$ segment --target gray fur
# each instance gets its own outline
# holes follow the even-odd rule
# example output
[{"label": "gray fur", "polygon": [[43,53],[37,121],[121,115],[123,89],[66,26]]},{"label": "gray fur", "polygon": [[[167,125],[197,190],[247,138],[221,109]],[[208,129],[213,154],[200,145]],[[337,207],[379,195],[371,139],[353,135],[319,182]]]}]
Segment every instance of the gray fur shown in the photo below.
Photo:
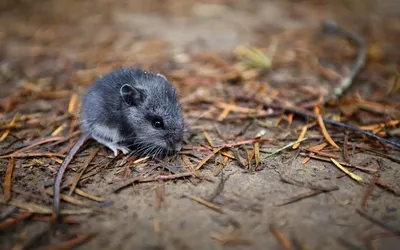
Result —
[{"label": "gray fur", "polygon": [[[177,99],[177,92],[168,82],[166,78],[159,75],[133,68],[125,68],[117,70],[105,75],[96,81],[90,89],[83,102],[80,125],[85,134],[89,134],[93,138],[112,149],[115,153],[117,149],[122,149],[130,148],[141,153],[147,154],[152,153],[167,153],[180,150],[183,131],[183,120],[181,114],[181,107]],[[125,84],[129,84],[140,93],[140,98],[135,100],[133,104],[126,103],[121,96],[121,87]],[[160,129],[154,128],[152,124],[152,118],[157,116],[161,118],[164,124],[164,128]]]}]

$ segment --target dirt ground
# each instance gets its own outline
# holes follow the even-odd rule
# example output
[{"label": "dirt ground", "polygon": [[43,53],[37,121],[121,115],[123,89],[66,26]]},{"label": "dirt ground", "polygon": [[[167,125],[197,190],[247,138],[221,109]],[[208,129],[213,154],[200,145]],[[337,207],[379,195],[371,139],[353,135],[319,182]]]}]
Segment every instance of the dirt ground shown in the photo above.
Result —
[{"label": "dirt ground", "polygon": [[[231,111],[223,121],[216,120],[223,110],[216,103],[231,103],[235,95],[258,90],[267,99],[284,103],[305,103],[329,96],[338,81],[334,72],[345,75],[355,55],[355,49],[344,39],[319,33],[321,22],[331,18],[347,29],[362,35],[368,44],[368,64],[345,95],[349,100],[358,94],[371,103],[386,105],[387,113],[358,108],[345,117],[345,122],[357,125],[367,125],[399,119],[400,91],[387,94],[388,83],[400,64],[400,1],[388,1],[380,5],[375,0],[362,4],[357,1],[238,1],[220,0],[198,1],[45,1],[20,1],[3,5],[0,17],[0,61],[1,135],[7,130],[7,125],[18,111],[19,119],[6,139],[0,143],[1,222],[24,213],[23,206],[34,212],[33,216],[0,230],[0,249],[35,249],[45,245],[49,249],[63,249],[60,242],[94,233],[92,237],[75,249],[284,249],[272,231],[273,226],[288,239],[298,243],[286,249],[397,249],[400,244],[400,152],[349,130],[349,142],[371,150],[349,146],[349,163],[362,169],[369,169],[380,174],[379,182],[388,185],[391,190],[375,186],[368,198],[364,212],[397,229],[397,236],[363,217],[355,209],[361,209],[368,184],[362,185],[344,174],[332,163],[312,159],[304,165],[306,146],[321,144],[324,140],[319,127],[310,125],[306,136],[310,138],[296,150],[289,148],[264,160],[266,154],[297,140],[302,127],[313,122],[295,115],[292,124],[286,113],[277,127],[273,125],[283,113],[279,110],[267,110],[272,113],[255,121],[244,111]],[[62,158],[78,137],[65,138],[77,131],[76,120],[79,109],[67,115],[73,92],[82,97],[90,84],[100,75],[122,66],[138,67],[164,73],[178,89],[188,129],[185,133],[183,153],[195,167],[211,152],[207,134],[216,146],[255,138],[261,133],[272,140],[260,142],[261,158],[259,164],[252,160],[249,168],[241,166],[237,158],[246,164],[246,151],[254,150],[254,143],[218,152],[198,170],[200,176],[131,184],[119,191],[114,190],[132,178],[174,174],[191,171],[180,157],[162,163],[150,160],[139,163],[118,158],[113,160],[110,151],[92,141],[77,156],[64,178],[64,183],[70,183],[89,155],[94,152],[95,156],[77,187],[106,201],[99,202],[74,194],[75,205],[62,201],[62,207],[77,212],[68,218],[79,223],[67,225],[63,234],[50,229],[48,221],[52,200],[46,189],[50,187]],[[278,46],[272,69],[243,69],[241,77],[232,76],[239,59],[235,54],[239,45],[269,49],[275,40]],[[6,171],[11,158],[7,156],[26,142],[58,136],[62,138],[34,147],[14,156],[11,199],[8,204],[4,200]],[[284,205],[279,204],[289,199],[335,185],[338,190],[325,192]],[[344,129],[326,125],[330,135],[343,148]],[[326,104],[324,113],[338,115],[352,105]],[[368,183],[374,178],[374,174],[350,168]],[[236,106],[256,109],[260,106],[256,103],[236,100]],[[311,64],[317,62],[330,70],[327,78]],[[344,162],[343,154],[328,146],[325,154],[337,156]],[[214,209],[194,200],[199,197],[212,201]],[[56,153],[52,156],[27,156],[24,152]],[[393,133],[391,140],[399,140],[398,125],[390,128]],[[53,134],[59,126],[65,126],[57,136]]]}]

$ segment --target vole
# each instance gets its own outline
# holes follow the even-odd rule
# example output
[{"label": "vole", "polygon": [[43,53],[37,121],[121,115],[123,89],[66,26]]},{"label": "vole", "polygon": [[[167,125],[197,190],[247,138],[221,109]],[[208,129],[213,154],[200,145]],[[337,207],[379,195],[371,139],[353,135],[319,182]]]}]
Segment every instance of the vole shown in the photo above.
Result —
[{"label": "vole", "polygon": [[183,131],[184,125],[176,89],[170,85],[165,76],[133,68],[123,68],[111,72],[98,79],[89,90],[83,101],[79,125],[83,134],[68,153],[57,173],[53,187],[54,191],[53,210],[57,218],[59,214],[60,193],[62,178],[67,166],[80,148],[90,137],[109,148],[116,157],[119,149],[124,154],[128,154],[131,150],[140,155],[161,155],[170,154],[181,150]]}]

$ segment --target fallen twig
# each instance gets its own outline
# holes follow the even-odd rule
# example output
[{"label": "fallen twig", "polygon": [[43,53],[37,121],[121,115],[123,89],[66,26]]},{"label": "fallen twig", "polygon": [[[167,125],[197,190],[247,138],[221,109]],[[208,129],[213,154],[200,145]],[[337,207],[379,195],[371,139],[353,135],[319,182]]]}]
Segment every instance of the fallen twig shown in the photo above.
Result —
[{"label": "fallen twig", "polygon": [[278,149],[271,153],[266,155],[265,157],[264,155],[264,159],[265,159],[278,153],[286,149],[291,147],[296,144],[306,140],[309,138],[303,138],[303,139],[292,142],[288,144],[283,147]]},{"label": "fallen twig", "polygon": [[362,201],[361,207],[365,210],[367,207],[367,203],[368,199],[372,192],[376,182],[379,178],[379,174],[377,173],[375,173],[373,177],[371,179],[369,183],[366,187]]},{"label": "fallen twig", "polygon": [[118,187],[113,190],[113,192],[117,192],[127,186],[137,182],[140,183],[148,182],[152,182],[162,180],[171,180],[179,178],[188,177],[195,175],[191,172],[186,172],[188,173],[183,173],[168,175],[160,175],[156,177],[147,179],[138,177],[128,181],[122,184]]},{"label": "fallen twig", "polygon": [[193,200],[198,202],[199,203],[204,205],[209,208],[214,210],[220,213],[224,213],[221,207],[200,197],[192,195],[190,196],[185,196]]},{"label": "fallen twig", "polygon": [[351,172],[345,168],[338,162],[335,159],[331,158],[330,158],[332,162],[333,162],[336,167],[337,167],[342,171],[348,175],[353,179],[361,183],[364,183],[364,180],[359,176]]},{"label": "fallen twig", "polygon": [[282,247],[286,250],[293,250],[293,246],[291,242],[279,229],[275,224],[270,224],[270,230],[272,233],[276,238]]},{"label": "fallen twig", "polygon": [[327,98],[327,102],[331,99],[339,97],[348,89],[349,89],[353,81],[356,76],[365,65],[367,57],[367,48],[363,39],[358,35],[345,30],[336,23],[329,20],[327,20],[322,23],[322,29],[324,33],[333,34],[341,36],[353,42],[358,46],[358,50],[357,57],[353,65],[350,70],[349,74],[345,77],[343,77],[339,85],[334,90],[330,98]]},{"label": "fallen twig", "polygon": [[203,160],[199,162],[197,166],[196,165],[195,170],[198,170],[209,160],[217,153],[222,149],[224,148],[223,146],[215,149],[214,150],[214,151],[203,159]]},{"label": "fallen twig", "polygon": [[69,191],[69,195],[72,195],[80,179],[86,170],[90,163],[96,155],[99,150],[99,148],[96,148],[92,149],[88,157],[86,158],[81,170],[77,176],[75,178],[72,185],[71,186]]},{"label": "fallen twig", "polygon": [[87,234],[82,234],[72,239],[59,243],[53,244],[51,245],[38,248],[40,250],[60,250],[71,249],[86,242],[92,238],[95,234],[93,233],[85,233]]},{"label": "fallen twig", "polygon": [[14,159],[15,158],[11,157],[7,166],[7,168],[4,183],[4,201],[8,202],[11,198],[11,191],[12,181],[12,177],[14,166]]},{"label": "fallen twig", "polygon": [[216,240],[217,240],[223,244],[227,244],[242,245],[250,245],[251,243],[248,239],[238,235],[216,232],[211,236]]},{"label": "fallen twig", "polygon": [[4,221],[0,223],[0,230],[3,230],[10,226],[11,226],[15,224],[20,221],[24,220],[32,216],[34,214],[31,212],[26,212],[14,218],[9,218]]},{"label": "fallen twig", "polygon": [[[317,120],[317,115],[313,114],[313,113],[306,110],[295,108],[297,107],[292,107],[276,104],[269,103],[260,99],[255,96],[241,96],[239,95],[235,98],[240,99],[247,101],[252,101],[261,104],[266,108],[270,108],[281,109],[287,112],[294,113],[303,117],[306,118],[310,117]],[[400,143],[399,143],[383,138],[372,133],[361,129],[357,127],[339,122],[325,118],[321,119],[326,123],[337,126],[354,131],[358,132],[375,139],[386,143],[395,146],[396,150],[400,150]]]},{"label": "fallen twig", "polygon": [[35,140],[24,143],[23,143],[19,145],[13,149],[2,153],[0,155],[14,154],[19,153],[33,147],[51,142],[55,141],[59,141],[64,139],[64,137],[46,137],[48,138],[43,138],[35,139]]},{"label": "fallen twig", "polygon": [[274,206],[281,206],[293,203],[303,199],[317,195],[323,193],[332,191],[339,190],[339,188],[335,186],[333,187],[327,188],[323,190],[319,189],[320,190],[315,190],[309,191],[305,193],[301,194],[285,200],[280,203],[279,203]]},{"label": "fallen twig", "polygon": [[400,229],[392,226],[388,225],[385,223],[369,215],[363,211],[359,209],[356,209],[356,212],[366,219],[384,229],[389,231],[398,236],[400,236]]}]

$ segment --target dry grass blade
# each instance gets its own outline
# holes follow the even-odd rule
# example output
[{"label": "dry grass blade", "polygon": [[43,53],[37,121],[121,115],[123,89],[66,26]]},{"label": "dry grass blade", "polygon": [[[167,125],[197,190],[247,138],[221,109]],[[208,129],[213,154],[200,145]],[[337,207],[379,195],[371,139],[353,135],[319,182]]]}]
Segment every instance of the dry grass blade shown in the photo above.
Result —
[{"label": "dry grass blade", "polygon": [[156,193],[155,207],[156,211],[159,211],[161,207],[161,203],[164,201],[165,197],[165,186],[163,185],[161,185],[157,187],[155,191]]},{"label": "dry grass blade", "polygon": [[86,170],[90,163],[96,155],[99,150],[99,148],[95,148],[93,149],[92,149],[88,157],[86,158],[81,171],[79,173],[75,178],[71,187],[69,191],[69,195],[72,195],[80,179]]},{"label": "dry grass blade", "polygon": [[275,224],[270,224],[270,230],[277,239],[281,246],[286,250],[294,250],[293,246],[291,242],[279,229]]},{"label": "dry grass blade", "polygon": [[11,193],[12,181],[12,177],[14,166],[14,159],[15,158],[11,157],[8,163],[5,177],[4,184],[4,201],[9,202],[7,201],[11,200]]},{"label": "dry grass blade", "polygon": [[249,245],[252,243],[248,239],[238,235],[222,233],[221,232],[217,232],[212,235],[213,236],[211,237],[217,240],[223,244],[242,245]]},{"label": "dry grass blade", "polygon": [[229,148],[232,147],[239,146],[247,144],[252,144],[256,142],[274,141],[276,139],[264,138],[253,138],[255,139],[250,139],[236,142],[232,143],[230,143],[214,146],[218,148],[223,147]]},{"label": "dry grass blade", "polygon": [[71,116],[75,115],[74,114],[75,108],[77,104],[78,100],[78,95],[75,93],[73,93],[70,100],[68,107],[68,114]]},{"label": "dry grass blade", "polygon": [[256,142],[254,145],[254,155],[256,167],[258,167],[260,163],[260,147],[259,142]]},{"label": "dry grass blade", "polygon": [[37,157],[49,157],[49,158],[57,156],[58,157],[65,157],[65,155],[63,154],[51,153],[33,152],[29,152],[25,153],[15,154],[4,155],[0,156],[0,159],[9,158],[9,157],[20,158]]},{"label": "dry grass blade", "polygon": [[[73,197],[68,195],[60,194],[60,199],[61,199],[74,205],[80,206],[83,207],[88,207],[83,202]],[[45,190],[47,194],[53,196],[53,190],[50,188]]]},{"label": "dry grass blade", "polygon": [[243,46],[238,46],[234,51],[235,54],[241,59],[243,63],[249,67],[260,68],[270,68],[272,65],[272,60],[275,54],[277,47],[277,41],[273,40],[269,46],[266,54],[263,53],[260,49],[252,47],[253,48],[247,48]]},{"label": "dry grass blade", "polygon": [[221,151],[220,154],[227,157],[231,159],[235,159],[235,158],[234,154],[230,151]]},{"label": "dry grass blade", "polygon": [[379,181],[376,181],[375,184],[376,185],[387,191],[388,191],[397,196],[400,196],[400,192],[399,192],[395,190],[390,186],[386,184]]},{"label": "dry grass blade", "polygon": [[371,179],[369,183],[366,187],[362,201],[361,206],[364,210],[367,208],[367,203],[368,199],[370,196],[372,192],[375,185],[376,181],[378,181],[379,177],[379,173],[375,173],[373,177]]},{"label": "dry grass blade", "polygon": [[327,131],[323,120],[321,115],[319,113],[317,116],[317,120],[319,125],[321,129],[321,131],[324,137],[328,143],[334,147],[339,149],[340,148],[332,139]]},{"label": "dry grass blade", "polygon": [[234,105],[234,104],[233,100],[230,104],[231,106],[226,106],[218,117],[217,120],[218,121],[220,122],[224,120],[229,114],[232,110],[232,107]]},{"label": "dry grass blade", "polygon": [[40,140],[25,147],[19,149],[12,152],[8,152],[7,154],[15,155],[16,154],[24,151],[31,148],[41,145],[51,142],[54,142],[64,140],[64,137],[47,137],[49,138],[40,139]]},{"label": "dry grass blade", "polygon": [[368,131],[374,131],[374,130],[383,128],[391,126],[391,127],[395,127],[396,125],[400,124],[400,120],[391,120],[386,123],[381,123],[375,124],[364,126],[359,126],[360,129]]},{"label": "dry grass blade", "polygon": [[106,200],[102,198],[94,195],[89,194],[78,188],[75,188],[74,192],[79,195],[86,198],[99,202],[103,202]]},{"label": "dry grass blade", "polygon": [[323,143],[313,146],[309,147],[308,149],[312,150],[319,151],[325,148],[328,144],[327,142],[323,142]]},{"label": "dry grass blade", "polygon": [[193,200],[198,202],[198,203],[202,204],[207,207],[220,213],[224,213],[221,207],[202,198],[197,196],[193,196],[194,195],[190,196],[186,196],[189,198]]},{"label": "dry grass blade", "polygon": [[78,236],[72,239],[59,243],[53,244],[51,245],[38,248],[38,250],[63,250],[72,249],[86,242],[92,238],[95,234],[93,233],[86,233],[84,234],[78,235]]},{"label": "dry grass blade", "polygon": [[143,178],[137,177],[125,182],[113,190],[113,192],[117,192],[127,186],[137,182],[141,183],[158,181],[163,180],[171,180],[186,177],[194,176],[195,175],[191,172],[187,172],[183,173],[168,175],[160,175],[156,177],[150,178]]},{"label": "dry grass blade", "polygon": [[216,102],[215,105],[216,106],[223,109],[228,109],[233,112],[242,113],[248,114],[260,112],[258,111],[260,110],[248,108],[242,107],[232,104],[230,104],[222,102]]},{"label": "dry grass blade", "polygon": [[266,155],[265,157],[264,155],[264,159],[268,158],[288,148],[293,146],[294,144],[299,143],[308,139],[309,138],[303,138],[303,139],[292,142],[288,144],[283,147],[278,149],[271,153]]},{"label": "dry grass blade", "polygon": [[[53,212],[52,208],[33,203],[23,202],[10,201],[8,204],[18,207],[18,208],[26,210],[31,212],[35,214],[53,214]],[[79,210],[63,210],[59,213],[62,214],[66,214],[70,215],[77,214],[86,214],[93,213],[93,210],[89,209],[81,209]],[[1,201],[0,201],[0,203],[5,203]]]},{"label": "dry grass blade", "polygon": [[59,134],[68,126],[67,123],[64,123],[57,128],[51,133],[51,136],[57,136]]},{"label": "dry grass blade", "polygon": [[[340,165],[348,167],[355,168],[368,173],[376,173],[378,170],[375,169],[362,167],[354,165],[344,162],[340,162],[339,161]],[[309,157],[313,159],[315,159],[327,162],[332,162],[330,158],[323,157],[309,154],[305,154],[301,153],[301,155],[303,155]]]},{"label": "dry grass blade", "polygon": [[348,175],[353,179],[361,183],[365,182],[364,181],[361,177],[351,172],[345,168],[338,162],[335,159],[331,158],[330,159],[334,164],[337,167],[342,171]]},{"label": "dry grass blade", "polygon": [[285,200],[280,203],[279,203],[274,206],[281,206],[293,203],[303,199],[311,197],[322,193],[338,190],[340,188],[336,187],[329,187],[331,188],[326,188],[323,190],[312,190],[307,192],[293,197]]},{"label": "dry grass blade", "polygon": [[13,117],[8,126],[11,127],[5,131],[0,138],[0,142],[4,141],[7,137],[9,134],[11,129],[10,128],[14,126],[18,117],[19,117],[19,113],[16,113]]},{"label": "dry grass blade", "polygon": [[216,149],[214,149],[214,150],[211,154],[207,155],[203,160],[199,162],[197,166],[196,165],[195,170],[198,170],[209,160],[217,153],[222,149],[225,147],[220,147]]},{"label": "dry grass blade", "polygon": [[222,161],[219,165],[214,172],[214,176],[218,176],[226,166],[229,160],[229,157],[225,156]]},{"label": "dry grass blade", "polygon": [[14,218],[9,218],[4,221],[0,223],[0,230],[3,230],[10,226],[11,226],[15,224],[20,221],[24,220],[32,216],[34,214],[31,212],[26,212]]},{"label": "dry grass blade", "polygon": [[388,225],[385,223],[373,217],[362,211],[358,209],[356,209],[356,212],[366,219],[367,219],[373,223],[384,229],[389,231],[394,234],[398,236],[400,236],[400,228],[396,228],[392,226]]},{"label": "dry grass blade", "polygon": [[327,157],[339,159],[341,157],[338,155],[334,154],[321,151],[314,150],[310,149],[306,149],[306,151],[308,151],[314,153],[318,155],[326,156]]},{"label": "dry grass blade", "polygon": [[155,232],[157,233],[161,231],[161,223],[159,219],[158,218],[154,218],[152,222],[154,231]]},{"label": "dry grass blade", "polygon": [[181,155],[182,159],[185,164],[196,177],[200,177],[200,173],[197,171],[195,169],[193,165],[190,161],[189,157],[185,155]]},{"label": "dry grass blade", "polygon": [[203,134],[205,138],[211,147],[214,147],[214,144],[212,139],[208,133],[207,131],[203,131]]},{"label": "dry grass blade", "polygon": [[[298,138],[298,141],[303,139],[304,138],[307,131],[307,127],[308,128],[306,125],[302,127],[302,130]],[[297,143],[293,145],[292,149],[297,149],[300,145],[300,143]]]}]

